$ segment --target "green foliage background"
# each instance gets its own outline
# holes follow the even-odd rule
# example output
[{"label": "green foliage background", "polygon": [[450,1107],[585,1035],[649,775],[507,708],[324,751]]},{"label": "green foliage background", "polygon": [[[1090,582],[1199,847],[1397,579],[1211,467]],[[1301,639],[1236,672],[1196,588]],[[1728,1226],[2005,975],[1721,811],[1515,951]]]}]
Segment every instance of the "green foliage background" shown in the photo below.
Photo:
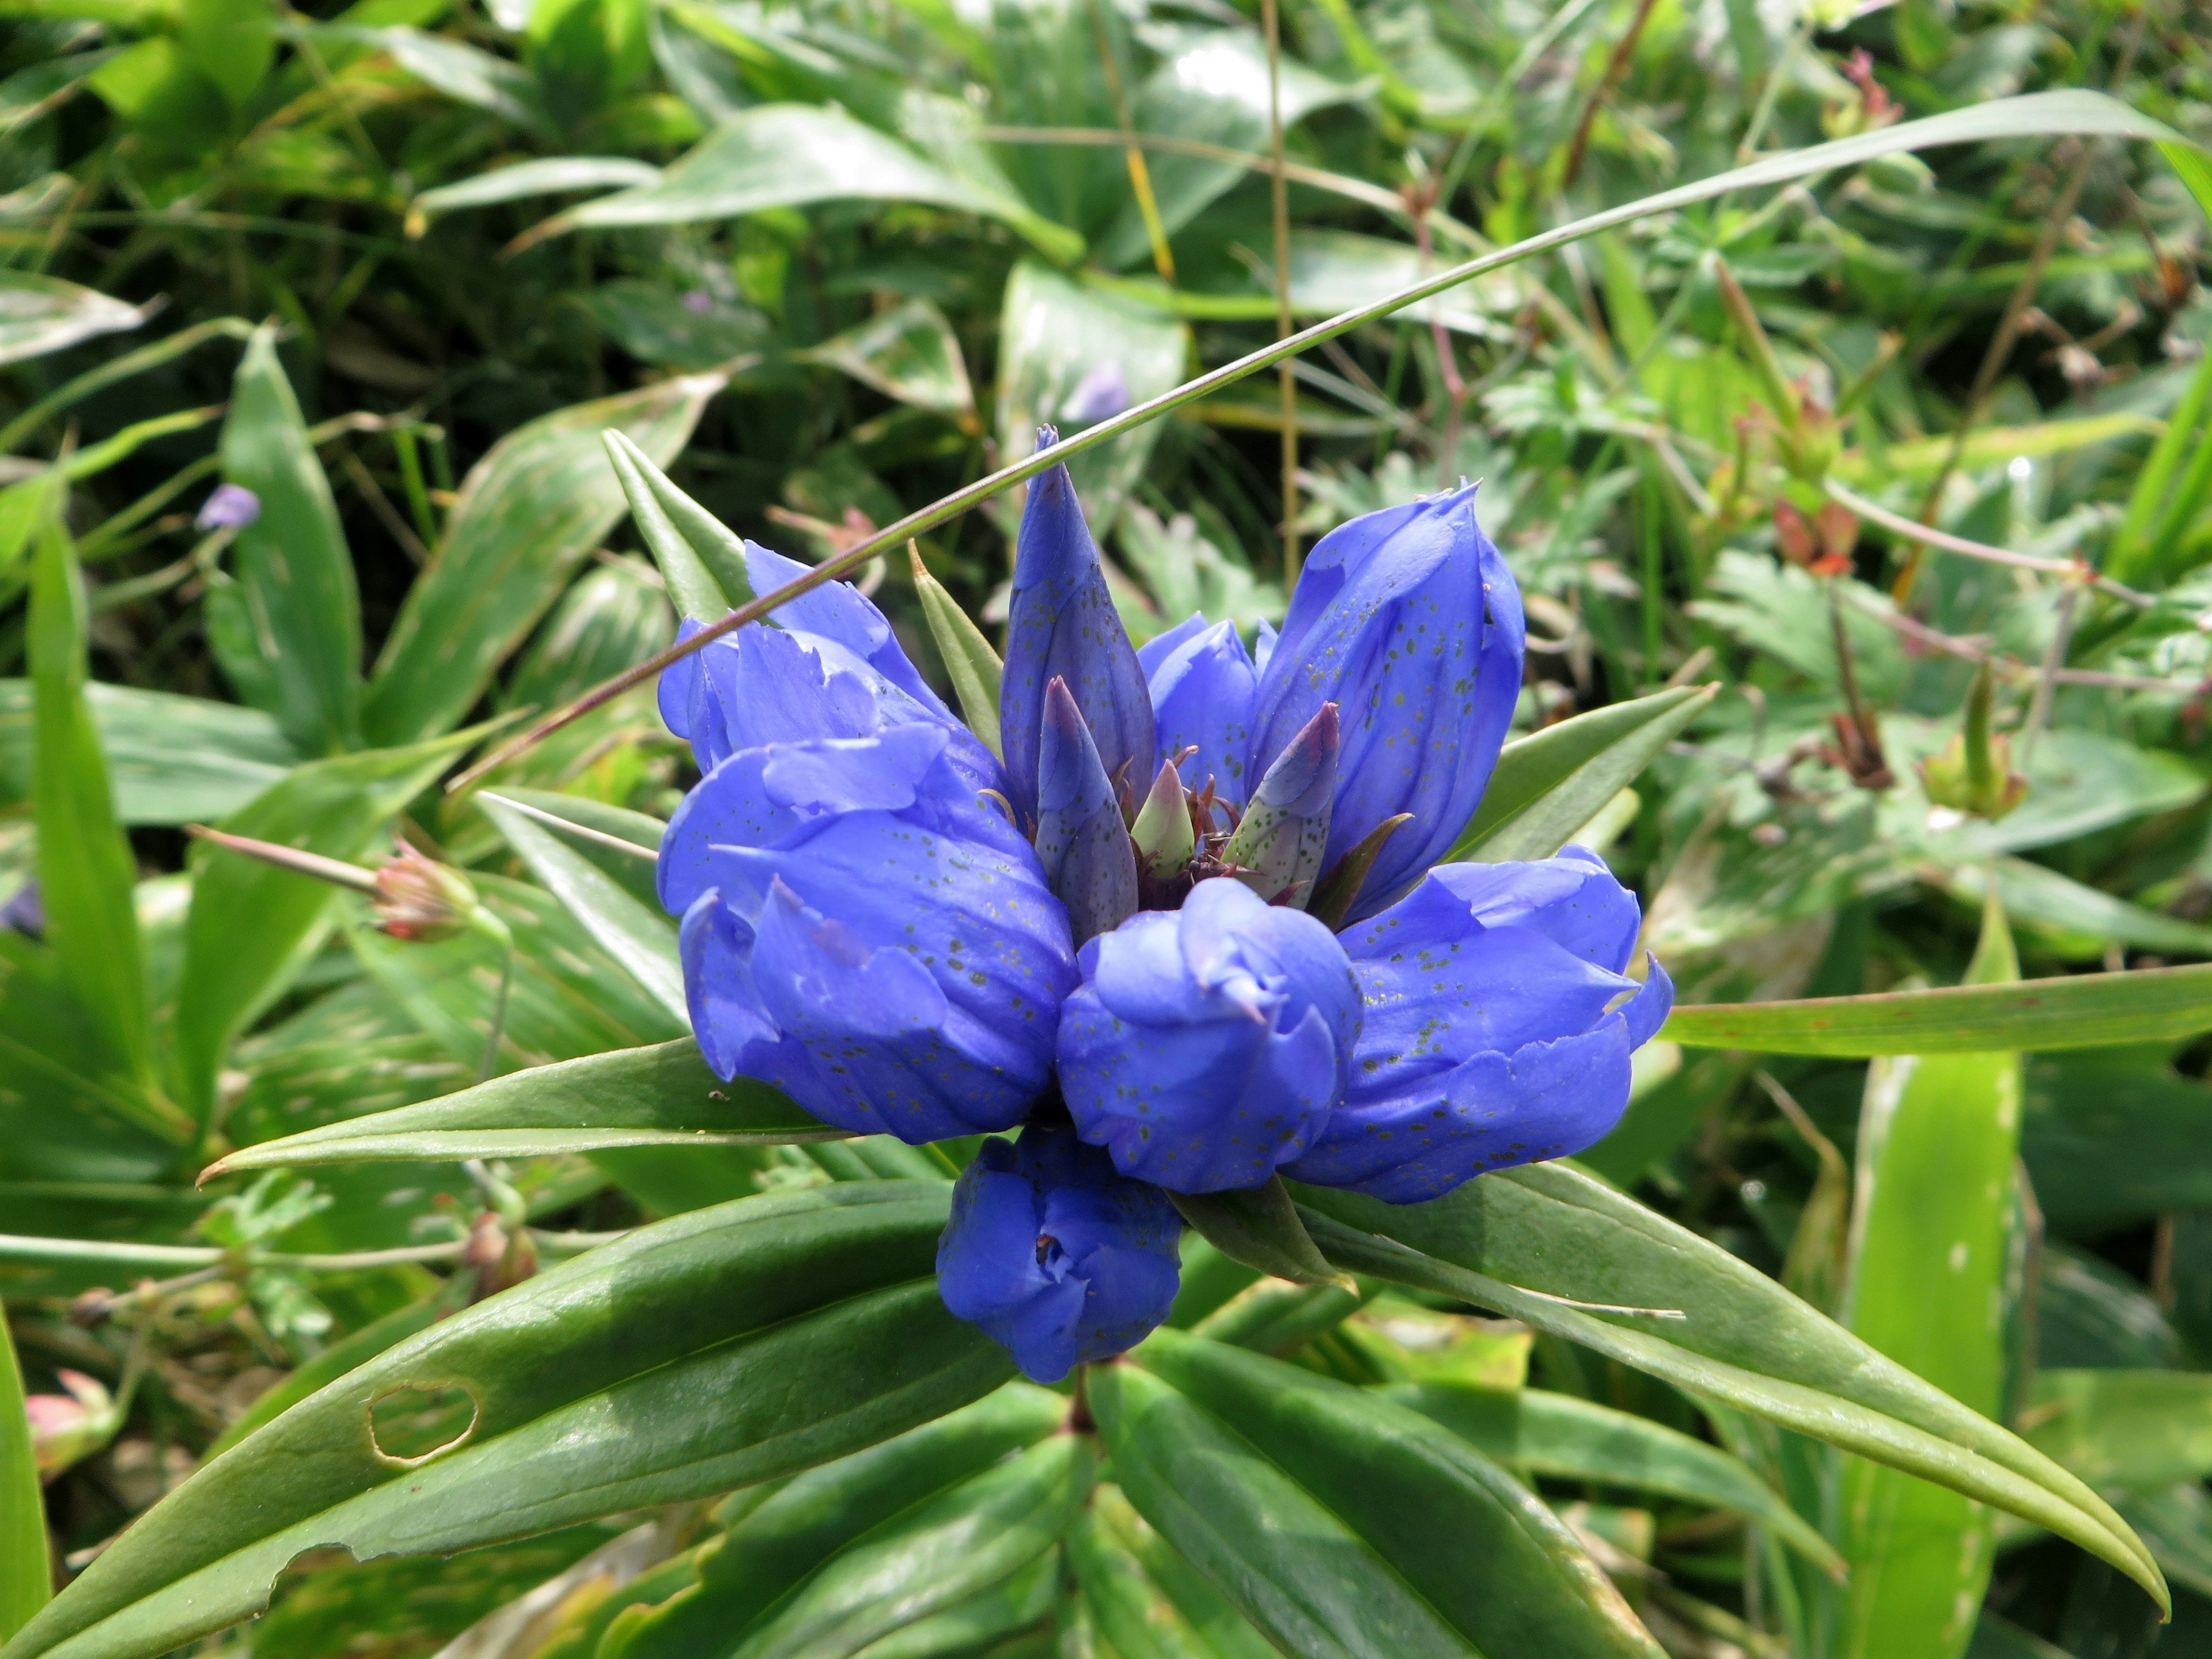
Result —
[{"label": "green foliage background", "polygon": [[[1673,1653],[1899,1659],[2212,1653],[2212,294],[2207,291],[2212,17],[2197,0],[1802,6],[1741,0],[1285,0],[1280,18],[1232,0],[0,0],[0,1295],[42,1429],[40,1472],[0,1364],[0,1635],[13,1632],[167,1492],[179,1494],[8,1651],[413,1659],[462,1638],[471,1659]],[[937,1304],[927,1272],[958,1148],[811,1140],[788,1104],[701,1072],[647,862],[689,763],[635,689],[455,793],[440,780],[720,609],[710,519],[818,562],[1030,452],[1039,422],[1081,433],[1309,322],[1379,303],[1450,265],[1752,161],[1940,117],[1939,138],[1646,212],[1388,313],[1084,451],[1073,468],[1137,638],[1187,616],[1279,618],[1298,547],[1346,517],[1468,477],[1529,600],[1532,664],[1510,749],[1465,855],[1540,857],[1571,836],[1605,848],[1683,993],[1621,1126],[1571,1170],[1526,1170],[1404,1213],[1308,1191],[1249,1239],[1233,1218],[1192,1239],[1174,1326],[1077,1401],[1027,1386]],[[974,674],[945,617],[1000,615],[1018,491],[854,572],[948,690]],[[196,823],[368,866],[399,836],[469,875],[491,921],[434,942],[388,937],[357,896],[187,842]],[[1993,817],[1947,755],[1984,662],[2018,807]],[[194,522],[218,482],[258,496],[248,526]]]}]

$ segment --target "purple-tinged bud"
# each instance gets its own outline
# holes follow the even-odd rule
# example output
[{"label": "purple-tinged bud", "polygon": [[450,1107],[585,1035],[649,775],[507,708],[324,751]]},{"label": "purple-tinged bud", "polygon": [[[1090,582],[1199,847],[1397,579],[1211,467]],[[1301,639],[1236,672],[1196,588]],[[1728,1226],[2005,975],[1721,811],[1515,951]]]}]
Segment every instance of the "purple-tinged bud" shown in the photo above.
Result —
[{"label": "purple-tinged bud", "polygon": [[1135,857],[1116,798],[1089,731],[1064,680],[1055,677],[1047,689],[1039,778],[1036,853],[1047,884],[1067,911],[1074,945],[1113,929],[1138,908]]},{"label": "purple-tinged bud", "polygon": [[455,937],[470,929],[482,908],[476,890],[459,871],[428,859],[404,842],[376,872],[374,909],[380,929],[392,937],[416,942],[434,942]]},{"label": "purple-tinged bud", "polygon": [[1219,855],[1228,872],[1268,902],[1289,903],[1303,908],[1321,872],[1329,838],[1340,742],[1337,706],[1330,702],[1321,708],[1268,769],[1242,820]]},{"label": "purple-tinged bud", "polygon": [[1125,375],[1119,363],[1109,360],[1095,364],[1073,387],[1060,410],[1060,417],[1073,426],[1091,425],[1120,413],[1129,406],[1130,399]]},{"label": "purple-tinged bud", "polygon": [[195,520],[195,527],[203,532],[222,529],[240,529],[256,521],[261,514],[261,502],[255,492],[243,486],[227,483],[217,487],[204,502]]},{"label": "purple-tinged bud", "polygon": [[[1115,787],[1139,787],[1157,762],[1154,718],[1145,674],[1112,602],[1095,545],[1066,467],[1056,466],[1032,480],[1018,538],[1000,700],[1001,739],[1010,798],[1024,826],[1037,816],[1039,767],[1046,689],[1054,678],[1063,679],[1090,730],[1106,775]],[[1048,428],[1040,440],[1053,441]]]}]

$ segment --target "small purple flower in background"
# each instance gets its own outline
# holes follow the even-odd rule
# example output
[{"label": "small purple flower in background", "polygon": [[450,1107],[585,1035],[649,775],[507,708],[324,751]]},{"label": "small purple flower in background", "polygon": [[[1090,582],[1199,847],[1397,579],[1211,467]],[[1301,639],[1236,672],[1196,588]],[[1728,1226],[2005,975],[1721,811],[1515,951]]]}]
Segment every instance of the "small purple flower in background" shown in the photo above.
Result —
[{"label": "small purple flower in background", "polygon": [[[1437,1198],[1481,1173],[1582,1151],[1609,1130],[1627,1103],[1630,1054],[1664,1022],[1673,988],[1657,965],[1632,980],[1641,911],[1597,856],[1575,848],[1532,863],[1438,865],[1471,820],[1498,757],[1520,688],[1525,635],[1518,588],[1463,489],[1353,520],[1316,545],[1279,638],[1194,617],[1137,652],[1121,626],[1065,466],[1035,479],[1018,535],[1000,707],[1004,766],[922,683],[877,608],[848,586],[830,583],[667,671],[660,706],[705,774],[669,825],[658,870],[663,902],[681,919],[681,951],[696,1034],[714,1070],[769,1080],[830,1124],[919,1143],[1024,1126],[1018,1143],[988,1139],[961,1178],[939,1259],[940,1293],[1043,1382],[1134,1345],[1164,1317],[1176,1292],[1177,1212],[1167,1195],[1247,1189],[1283,1175],[1406,1204]],[[1127,403],[1119,373],[1100,367],[1069,401],[1072,421]],[[805,568],[748,544],[752,587],[769,592]]]},{"label": "small purple flower in background", "polygon": [[244,486],[225,483],[211,493],[195,519],[195,527],[204,532],[222,529],[240,529],[254,523],[261,514],[261,502],[257,494]]},{"label": "small purple flower in background", "polygon": [[1072,426],[1088,426],[1121,413],[1129,406],[1131,401],[1123,372],[1118,362],[1105,361],[1095,364],[1069,392],[1060,409],[1060,419]]},{"label": "small purple flower in background", "polygon": [[694,289],[686,292],[681,296],[681,303],[687,311],[696,315],[707,315],[714,310],[714,303],[712,295],[703,289]]}]

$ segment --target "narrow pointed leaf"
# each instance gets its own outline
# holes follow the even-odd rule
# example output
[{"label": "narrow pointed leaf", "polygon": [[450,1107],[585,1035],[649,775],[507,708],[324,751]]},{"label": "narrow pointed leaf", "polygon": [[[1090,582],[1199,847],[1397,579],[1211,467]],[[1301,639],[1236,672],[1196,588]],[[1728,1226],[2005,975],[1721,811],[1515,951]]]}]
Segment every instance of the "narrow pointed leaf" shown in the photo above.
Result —
[{"label": "narrow pointed leaf", "polygon": [[1574,717],[1504,745],[1477,814],[1448,857],[1452,860],[1502,861],[1548,858],[1622,789],[1629,786],[1669,742],[1703,713],[1716,694],[1711,687],[1686,687],[1661,692]]},{"label": "narrow pointed leaf", "polygon": [[1771,1003],[1676,1006],[1660,1035],[1684,1046],[1775,1054],[1853,1057],[2018,1051],[2038,1052],[2166,1042],[2212,1030],[2212,966],[2203,965],[2034,980],[2000,986],[1970,986]]},{"label": "narrow pointed leaf", "polygon": [[1347,1193],[1300,1186],[1295,1191],[1315,1241],[1337,1266],[1478,1302],[1698,1393],[2035,1521],[2122,1570],[2164,1604],[2166,1586],[2142,1543],[2095,1492],[2023,1441],[1887,1359],[1739,1259],[1566,1164],[1553,1162],[1488,1175],[1428,1204],[1395,1207]]},{"label": "narrow pointed leaf", "polygon": [[209,1176],[232,1170],[373,1161],[440,1161],[472,1158],[520,1158],[630,1146],[738,1145],[844,1139],[848,1136],[819,1122],[769,1085],[744,1079],[726,1082],[715,1076],[690,1038],[596,1054],[517,1072],[432,1101],[354,1118],[236,1150],[209,1170]]},{"label": "narrow pointed leaf", "polygon": [[428,1328],[303,1401],[203,1468],[145,1515],[3,1650],[7,1659],[149,1659],[242,1619],[264,1604],[276,1576],[303,1550],[337,1545],[369,1555],[440,1553],[787,1475],[874,1443],[981,1397],[1009,1377],[1004,1352],[942,1308],[931,1270],[951,1189],[927,1183],[847,1183],[737,1201],[645,1227]]},{"label": "narrow pointed leaf", "polygon": [[723,587],[698,550],[673,522],[654,485],[655,479],[666,482],[651,459],[623,432],[610,429],[600,434],[636,528],[662,574],[670,597],[681,617],[708,623],[725,614],[731,605]]},{"label": "narrow pointed leaf", "polygon": [[51,1595],[52,1573],[43,1497],[26,1408],[24,1380],[4,1320],[0,1320],[0,1641],[6,1641],[46,1604]]},{"label": "narrow pointed leaf", "polygon": [[1256,1188],[1200,1194],[1168,1193],[1187,1223],[1224,1255],[1273,1277],[1298,1284],[1355,1288],[1350,1276],[1329,1264],[1313,1243],[1279,1175]]},{"label": "narrow pointed leaf", "polygon": [[1003,670],[1000,659],[985,635],[921,562],[917,551],[912,560],[914,581],[925,621],[957,696],[963,720],[994,756],[1001,753],[1000,705]]}]

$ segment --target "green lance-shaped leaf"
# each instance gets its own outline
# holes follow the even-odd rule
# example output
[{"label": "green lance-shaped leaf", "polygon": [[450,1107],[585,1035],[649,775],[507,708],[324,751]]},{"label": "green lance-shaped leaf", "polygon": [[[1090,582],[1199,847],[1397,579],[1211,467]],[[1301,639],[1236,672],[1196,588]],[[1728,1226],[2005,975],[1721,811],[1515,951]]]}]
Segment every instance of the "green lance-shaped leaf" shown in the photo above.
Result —
[{"label": "green lance-shaped leaf", "polygon": [[478,699],[495,668],[557,598],[577,567],[619,519],[625,496],[599,436],[609,427],[628,432],[646,454],[666,460],[684,448],[706,404],[725,384],[725,377],[710,374],[672,379],[635,392],[560,410],[532,422],[501,440],[465,478],[437,556],[412,587],[387,640],[367,694],[362,719],[369,740],[384,746],[424,739],[442,731]]},{"label": "green lance-shaped leaf", "polygon": [[1776,1054],[1857,1057],[2017,1051],[2037,1052],[2166,1042],[2212,1030],[2212,965],[2057,977],[1996,986],[1972,986],[1760,1004],[1678,1006],[1662,1030],[1663,1037],[1686,1046]]},{"label": "green lance-shaped leaf", "polygon": [[[2003,1414],[2007,1352],[2004,1290],[2011,1251],[2022,1096],[2021,1061],[2016,1054],[1988,1053],[1878,1059],[1869,1069],[1858,1139],[1858,1169],[1844,1321],[1857,1336],[1964,1405],[1994,1419]],[[1850,1585],[1841,1600],[1840,1655],[1955,1659],[1971,1637],[1993,1559],[1992,1516],[1965,1495],[1856,1458],[1841,1468],[1838,1540],[1850,1565]],[[1968,983],[2016,981],[2018,963],[2002,909],[1991,896]]]},{"label": "green lance-shaped leaf", "polygon": [[[196,861],[176,1022],[178,1065],[187,1101],[204,1121],[214,1101],[216,1079],[232,1040],[284,989],[320,945],[333,919],[337,890],[327,884],[236,855],[202,848]],[[346,860],[356,860],[386,837],[392,819],[483,734],[480,727],[411,747],[335,757],[301,766],[221,825],[232,833]]]},{"label": "green lance-shaped leaf", "polygon": [[43,1498],[26,1407],[23,1378],[4,1320],[0,1320],[0,1642],[15,1634],[47,1602],[52,1592],[52,1573]]},{"label": "green lance-shaped leaf", "polygon": [[1090,1508],[1068,1531],[1067,1562],[1097,1630],[1119,1659],[1267,1659],[1278,1650],[1206,1580],[1171,1549],[1115,1486],[1102,1485],[1094,1490]]},{"label": "green lance-shaped leaf", "polygon": [[[173,693],[93,682],[84,688],[112,781],[114,812],[123,824],[176,824],[218,819],[237,810],[275,783],[300,759],[271,717],[258,709]],[[0,805],[28,804],[35,799],[35,693],[29,680],[0,680]]]},{"label": "green lance-shaped leaf", "polygon": [[155,1506],[2,1650],[8,1659],[148,1659],[244,1618],[265,1603],[272,1580],[302,1550],[333,1545],[368,1555],[441,1553],[787,1475],[878,1442],[981,1397],[1009,1379],[1004,1351],[942,1308],[932,1269],[951,1188],[930,1183],[843,1184],[744,1200],[650,1225],[431,1327],[316,1394],[212,1462]]},{"label": "green lance-shaped leaf", "polygon": [[1290,1355],[1316,1337],[1339,1326],[1361,1306],[1369,1292],[1334,1284],[1297,1285],[1263,1278],[1187,1328],[1214,1341],[1280,1357]]},{"label": "green lance-shaped leaf", "polygon": [[937,306],[927,299],[912,299],[796,356],[802,360],[835,368],[890,398],[919,408],[974,421],[974,394],[952,327]]},{"label": "green lance-shaped leaf", "polygon": [[688,1024],[689,1012],[674,925],[657,905],[647,907],[606,872],[516,805],[489,793],[477,796],[478,805],[541,883],[556,896],[599,944],[677,1020]]},{"label": "green lance-shaped leaf", "polygon": [[580,796],[527,788],[505,787],[497,795],[557,836],[642,904],[660,914],[656,877],[658,854],[667,827],[663,821],[645,814]]},{"label": "green lance-shaped leaf", "polygon": [[1504,746],[1475,817],[1448,856],[1450,860],[1504,861],[1549,858],[1645,769],[1669,742],[1705,711],[1716,693],[1711,686],[1669,690],[1573,717]]},{"label": "green lance-shaped leaf", "polygon": [[1746,1463],[1724,1450],[1658,1422],[1568,1395],[1534,1389],[1503,1390],[1451,1382],[1392,1385],[1383,1394],[1449,1428],[1493,1460],[1532,1475],[1627,1488],[1736,1511],[1765,1527],[1830,1575],[1842,1578],[1844,1565],[1834,1547]]},{"label": "green lance-shaped leaf", "polygon": [[1656,1659],[1661,1651],[1564,1524],[1526,1487],[1434,1422],[1382,1398],[1255,1354],[1177,1333],[1158,1332],[1136,1353],[1137,1363],[1093,1370],[1090,1399],[1123,1490],[1136,1510],[1285,1651],[1306,1656],[1538,1654]]},{"label": "green lance-shaped leaf", "polygon": [[708,1067],[694,1041],[686,1039],[596,1054],[514,1073],[443,1097],[343,1121],[234,1151],[207,1173],[374,1161],[441,1161],[473,1158],[518,1158],[641,1146],[696,1146],[838,1140],[848,1134],[821,1123],[768,1085],[744,1079],[724,1082]]},{"label": "green lance-shaped leaf", "polygon": [[87,697],[86,614],[82,576],[60,514],[58,488],[43,514],[27,629],[36,726],[33,802],[46,936],[65,981],[106,1051],[104,1066],[146,1096],[143,1111],[132,1114],[159,1132],[173,1133],[184,1121],[154,1095],[153,1036],[145,957],[134,905],[136,862],[114,813],[107,764]]},{"label": "green lance-shaped leaf", "polygon": [[722,1659],[765,1622],[793,1589],[896,1519],[950,1492],[1064,1425],[1068,1413],[1066,1399],[1018,1382],[954,1412],[875,1445],[807,1471],[751,1502],[723,1534],[700,1552],[696,1585],[653,1611],[635,1615],[609,1642],[601,1659]]},{"label": "green lance-shaped leaf", "polygon": [[1312,1243],[1279,1175],[1251,1189],[1200,1194],[1168,1194],[1186,1222],[1224,1255],[1273,1277],[1301,1285],[1333,1285],[1349,1291],[1355,1287],[1349,1275],[1331,1266]]},{"label": "green lance-shaped leaf", "polygon": [[2142,1543],[2094,1490],[2021,1439],[1911,1374],[1741,1261],[1571,1167],[1557,1162],[1491,1174],[1427,1204],[1396,1207],[1340,1190],[1296,1187],[1310,1235],[1337,1266],[1471,1300],[1560,1335],[1677,1385],[2030,1519],[2118,1567],[2166,1605],[2166,1586]]},{"label": "green lance-shaped leaf", "polygon": [[225,481],[251,490],[259,501],[258,517],[239,529],[232,559],[237,581],[210,592],[210,631],[219,658],[242,696],[272,714],[302,755],[320,756],[360,746],[362,633],[352,558],[326,478],[291,386],[277,358],[274,325],[264,325],[252,336],[238,368],[220,449]]},{"label": "green lance-shaped leaf", "polygon": [[2162,1370],[2053,1370],[2038,1374],[2028,1436],[2032,1443],[2087,1480],[2102,1488],[2147,1492],[2212,1475],[2212,1374]]},{"label": "green lance-shaped leaf", "polygon": [[11,363],[55,352],[98,335],[138,327],[150,313],[94,290],[33,271],[17,270],[0,274],[0,364]]},{"label": "green lance-shaped leaf", "polygon": [[1001,755],[999,707],[1003,671],[1001,660],[988,640],[922,562],[918,550],[910,549],[914,583],[925,621],[953,685],[964,721],[995,757]]},{"label": "green lance-shaped leaf", "polygon": [[709,623],[753,597],[741,541],[670,482],[655,462],[623,433],[610,429],[600,435],[640,535],[659,568],[671,598],[682,617]]}]

